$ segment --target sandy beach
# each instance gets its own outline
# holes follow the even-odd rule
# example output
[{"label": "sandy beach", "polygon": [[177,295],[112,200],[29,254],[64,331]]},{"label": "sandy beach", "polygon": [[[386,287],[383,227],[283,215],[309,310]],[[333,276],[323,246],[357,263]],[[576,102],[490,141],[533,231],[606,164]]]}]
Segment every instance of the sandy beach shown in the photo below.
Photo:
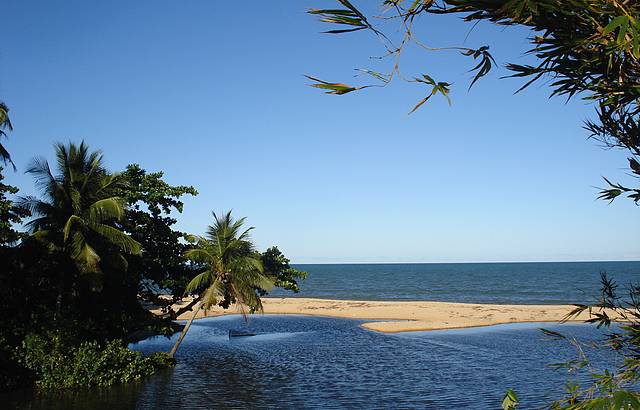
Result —
[{"label": "sandy beach", "polygon": [[[569,305],[510,305],[476,304],[422,301],[370,301],[336,300],[305,298],[269,298],[263,298],[264,314],[295,314],[371,320],[362,324],[363,328],[388,333],[448,329],[483,326],[508,323],[529,322],[558,322],[574,308]],[[207,311],[201,310],[197,318],[240,313],[233,307],[227,310],[216,307]],[[191,311],[179,316],[179,319],[188,319],[191,315]],[[176,309],[187,304],[188,300],[173,306]],[[584,320],[588,318],[588,314],[584,313],[576,320]]]}]

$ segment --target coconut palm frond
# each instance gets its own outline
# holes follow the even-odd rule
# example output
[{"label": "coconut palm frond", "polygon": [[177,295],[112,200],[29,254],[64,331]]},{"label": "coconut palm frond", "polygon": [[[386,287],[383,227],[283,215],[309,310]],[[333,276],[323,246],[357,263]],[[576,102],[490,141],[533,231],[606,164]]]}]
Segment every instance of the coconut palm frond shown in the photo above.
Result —
[{"label": "coconut palm frond", "polygon": [[90,205],[88,209],[90,219],[98,224],[108,220],[121,220],[124,215],[124,208],[122,199],[118,197],[112,197],[99,200]]},{"label": "coconut palm frond", "polygon": [[196,235],[192,234],[188,234],[184,237],[186,241],[191,244],[196,245],[199,247],[206,247],[210,244],[209,243],[206,238]]},{"label": "coconut palm frond", "polygon": [[239,304],[241,309],[247,307],[252,311],[263,312],[263,307],[261,299],[252,286],[248,283],[240,281],[234,281],[232,286],[234,290],[234,295],[238,301],[242,301]]},{"label": "coconut palm frond", "polygon": [[[114,196],[111,187],[115,187],[123,179],[117,174],[109,174],[103,166],[101,151],[90,151],[84,141],[79,145],[58,143],[54,145],[56,157],[57,173],[52,172],[48,162],[42,158],[34,158],[27,170],[34,178],[45,199],[31,197],[21,198],[18,203],[37,217],[26,224],[32,233],[45,229],[51,233],[42,237],[63,248],[83,272],[98,271],[100,260],[119,270],[126,269],[126,261],[121,253],[141,254],[141,245],[111,223],[124,217],[124,205],[121,199]],[[99,256],[98,251],[105,253]]]},{"label": "coconut palm frond", "polygon": [[60,189],[59,182],[50,169],[48,161],[40,156],[32,159],[25,172],[33,175],[36,186],[41,190],[49,197],[53,199]]},{"label": "coconut palm frond", "polygon": [[216,277],[212,283],[208,287],[203,296],[203,301],[202,301],[204,309],[208,309],[212,306],[216,305],[220,300],[224,298],[224,291],[225,287],[220,279]]},{"label": "coconut palm frond", "polygon": [[197,275],[189,282],[185,288],[185,294],[201,289],[206,286],[207,286],[215,280],[216,276],[214,273],[208,270]]},{"label": "coconut palm frond", "polygon": [[93,161],[90,165],[89,169],[84,173],[84,180],[81,186],[80,190],[84,192],[87,188],[89,184],[90,181],[93,180],[97,173],[101,171],[101,165],[99,161]]},{"label": "coconut palm frond", "polygon": [[39,200],[38,198],[31,196],[24,197],[19,197],[16,201],[16,206],[27,210],[33,215],[49,215],[53,213],[55,209],[53,205],[45,201]]},{"label": "coconut palm frond", "polygon": [[250,240],[250,233],[253,229],[254,231],[254,227],[250,227],[247,229],[239,235],[237,239],[240,241],[245,241],[249,242]]},{"label": "coconut palm frond", "polygon": [[262,303],[256,289],[271,289],[274,284],[274,279],[264,274],[264,268],[260,257],[253,244],[249,239],[249,234],[253,228],[243,229],[245,218],[235,220],[229,211],[219,216],[213,212],[214,222],[208,227],[205,238],[195,237],[190,237],[189,241],[197,245],[185,253],[185,258],[207,265],[207,270],[194,278],[187,287],[187,291],[192,291],[207,288],[203,295],[204,301],[202,306],[209,306],[218,302],[225,297],[230,297],[244,316],[249,312],[262,311]]},{"label": "coconut palm frond", "polygon": [[72,257],[76,262],[81,272],[95,272],[99,271],[99,263],[101,259],[93,247],[88,244],[84,235],[78,232],[74,232],[72,238],[70,246],[70,252]]},{"label": "coconut palm frond", "polygon": [[84,227],[85,223],[83,219],[75,215],[71,215],[67,221],[63,229],[63,239],[65,243],[68,239],[73,228],[78,226],[80,227]]},{"label": "coconut palm frond", "polygon": [[202,248],[194,248],[187,250],[184,254],[185,258],[194,262],[201,263],[210,263],[214,258],[211,252],[206,249]]},{"label": "coconut palm frond", "polygon": [[6,129],[10,131],[13,131],[13,127],[8,114],[9,110],[8,106],[4,103],[0,101],[0,129]]},{"label": "coconut palm frond", "polygon": [[[10,154],[5,147],[1,144],[0,145],[0,160],[1,158],[6,165],[7,161],[12,167],[15,170],[13,171],[17,170],[17,169],[14,163],[11,158]],[[6,136],[6,134],[2,131],[0,131],[0,136]]]},{"label": "coconut palm frond", "polygon": [[[0,102],[0,137],[2,136],[7,137],[5,130],[12,131],[13,127],[9,117],[9,108],[2,102]],[[2,144],[0,144],[0,159],[2,159],[4,163],[10,163],[15,171],[16,167],[11,158],[10,154]]]},{"label": "coconut palm frond", "polygon": [[121,188],[125,186],[126,182],[121,173],[114,173],[104,176],[101,180],[101,184],[97,191],[99,193],[104,194],[108,194],[112,192],[117,188]]},{"label": "coconut palm frond", "polygon": [[83,208],[83,198],[81,192],[72,185],[67,187],[66,192],[68,196],[68,204],[73,212],[77,214],[81,213]]},{"label": "coconut palm frond", "polygon": [[126,253],[137,255],[141,253],[141,245],[130,236],[119,230],[111,226],[103,224],[92,224],[91,227],[95,232],[99,234]]}]

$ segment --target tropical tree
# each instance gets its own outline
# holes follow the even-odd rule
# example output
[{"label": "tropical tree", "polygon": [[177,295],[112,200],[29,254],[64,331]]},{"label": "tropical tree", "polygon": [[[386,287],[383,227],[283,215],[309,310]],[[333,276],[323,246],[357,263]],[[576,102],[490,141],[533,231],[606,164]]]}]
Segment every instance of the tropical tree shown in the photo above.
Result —
[{"label": "tropical tree", "polygon": [[73,261],[81,273],[99,273],[103,264],[126,270],[127,262],[122,253],[139,254],[141,251],[140,244],[112,224],[124,216],[124,207],[122,199],[113,194],[122,182],[119,174],[111,174],[103,167],[103,157],[100,151],[90,152],[88,147],[83,141],[79,146],[69,142],[69,146],[59,143],[54,145],[58,172],[55,176],[44,158],[34,158],[26,173],[32,174],[38,187],[42,192],[42,199],[30,196],[22,198],[19,205],[32,213],[36,217],[26,224],[31,233],[38,239],[44,241],[52,251],[67,254]]},{"label": "tropical tree", "polygon": [[[8,115],[9,109],[5,103],[0,102],[0,139],[3,137],[7,137],[6,131],[12,131],[13,129],[12,124]],[[12,160],[9,153],[4,146],[0,142],[0,158],[5,164],[8,162],[13,166],[14,170],[16,169],[15,165]]]},{"label": "tropical tree", "polygon": [[[125,201],[125,215],[118,225],[140,243],[144,251],[141,255],[128,255],[129,268],[139,276],[137,294],[143,300],[165,308],[181,298],[187,284],[194,274],[192,267],[184,263],[183,253],[190,247],[185,241],[187,234],[174,229],[176,224],[175,213],[182,213],[184,205],[181,196],[199,194],[194,187],[182,185],[172,186],[163,180],[164,172],[149,172],[143,169],[137,164],[129,164],[122,175],[127,184],[116,193]],[[158,294],[158,289],[165,289],[173,293],[173,298],[169,299],[162,297]],[[168,313],[167,317],[175,318]]]},{"label": "tropical tree", "polygon": [[[304,271],[301,271],[290,266],[290,260],[279,250],[277,246],[272,246],[261,254],[261,258],[265,272],[275,280],[274,286],[297,293],[301,290],[298,281],[306,279],[308,273]],[[265,289],[260,291],[263,296],[267,293]]]},{"label": "tropical tree", "polygon": [[15,195],[19,191],[17,187],[9,185],[3,183],[4,177],[2,173],[3,169],[0,165],[0,247],[5,246],[11,246],[18,243],[19,239],[23,236],[20,232],[16,231],[15,226],[20,224],[23,218],[29,216],[27,211],[16,206],[14,202],[8,195]]},{"label": "tropical tree", "polygon": [[195,245],[183,255],[188,259],[204,268],[202,272],[193,278],[187,286],[185,291],[199,294],[197,301],[193,308],[193,313],[169,354],[173,357],[201,308],[207,309],[215,305],[219,305],[226,309],[234,302],[245,316],[247,312],[263,311],[262,304],[258,290],[262,289],[267,290],[273,286],[273,279],[265,274],[260,254],[256,250],[250,238],[250,232],[253,228],[243,229],[245,218],[234,220],[230,211],[219,217],[213,212],[214,223],[207,228],[206,237],[190,236],[189,241]]}]

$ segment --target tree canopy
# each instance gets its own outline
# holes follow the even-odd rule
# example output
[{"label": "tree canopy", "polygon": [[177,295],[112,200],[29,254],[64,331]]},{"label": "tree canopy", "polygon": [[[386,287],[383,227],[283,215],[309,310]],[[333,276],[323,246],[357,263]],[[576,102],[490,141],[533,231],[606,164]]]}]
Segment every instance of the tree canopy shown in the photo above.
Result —
[{"label": "tree canopy", "polygon": [[[122,174],[125,184],[118,189],[118,196],[122,198],[126,205],[124,218],[119,222],[119,226],[135,240],[140,243],[143,251],[140,255],[127,255],[131,271],[140,276],[139,293],[144,299],[155,304],[165,306],[181,297],[192,273],[191,267],[186,264],[183,255],[188,247],[185,239],[188,234],[172,229],[177,221],[170,213],[175,212],[182,213],[184,205],[180,198],[186,195],[196,196],[198,192],[194,187],[181,185],[173,186],[163,180],[164,172],[148,172],[136,164],[130,164]],[[170,292],[174,296],[173,300],[157,297],[160,289]]]},{"label": "tree canopy", "polygon": [[79,146],[71,143],[67,146],[60,144],[55,145],[58,174],[54,175],[47,161],[41,158],[35,158],[27,172],[33,175],[36,183],[42,192],[44,198],[26,197],[21,200],[20,206],[29,210],[35,217],[26,224],[35,237],[46,242],[50,249],[68,254],[81,272],[94,273],[101,271],[101,264],[107,263],[126,270],[127,261],[122,254],[139,254],[141,250],[140,244],[125,233],[116,228],[113,223],[124,218],[124,204],[121,198],[116,195],[116,190],[123,182],[121,175],[108,173],[103,166],[102,155],[99,151],[91,152],[83,141]]}]

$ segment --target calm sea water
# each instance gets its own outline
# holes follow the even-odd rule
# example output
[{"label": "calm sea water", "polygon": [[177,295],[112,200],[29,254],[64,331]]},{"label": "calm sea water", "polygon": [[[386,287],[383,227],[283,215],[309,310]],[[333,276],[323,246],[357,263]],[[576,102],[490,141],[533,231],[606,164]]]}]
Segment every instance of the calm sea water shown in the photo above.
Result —
[{"label": "calm sea water", "polygon": [[545,304],[590,303],[597,298],[600,287],[600,272],[606,272],[622,286],[634,282],[640,282],[640,262],[563,262],[559,263],[521,263],[417,264],[338,264],[296,265],[297,269],[309,271],[309,277],[302,283],[301,291],[298,295],[276,290],[271,294],[278,295],[340,299],[381,300],[425,300],[482,303],[515,304]]},{"label": "calm sea water", "polygon": [[[565,342],[545,340],[535,324],[505,325],[473,329],[410,333],[395,335],[368,331],[358,326],[361,322],[352,320],[296,316],[267,316],[252,317],[249,326],[259,336],[229,339],[227,330],[242,327],[242,319],[236,316],[204,319],[195,322],[177,355],[178,365],[139,383],[110,389],[25,399],[16,397],[2,402],[10,408],[47,409],[250,409],[363,408],[498,409],[505,390],[513,387],[520,396],[523,408],[538,408],[563,394],[563,383],[568,380],[566,373],[548,368],[547,364],[576,358],[574,350]],[[603,338],[602,331],[586,325],[543,325],[576,337],[585,342]],[[617,360],[610,351],[586,349],[596,368],[611,367]],[[140,343],[134,347],[144,352],[170,349],[173,340],[155,338]]]}]

